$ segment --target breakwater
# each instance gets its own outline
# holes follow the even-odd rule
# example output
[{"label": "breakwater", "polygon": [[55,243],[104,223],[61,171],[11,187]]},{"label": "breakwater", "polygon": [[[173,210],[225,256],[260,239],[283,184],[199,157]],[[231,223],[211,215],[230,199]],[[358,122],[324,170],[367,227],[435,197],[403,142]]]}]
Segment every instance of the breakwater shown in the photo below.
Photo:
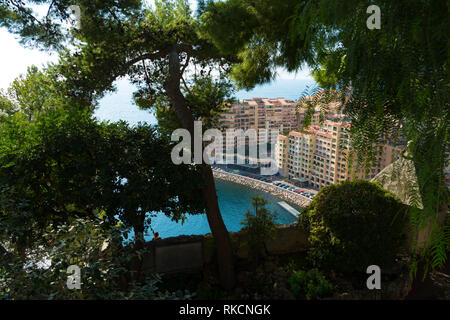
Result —
[{"label": "breakwater", "polygon": [[251,188],[267,192],[283,200],[287,201],[296,205],[300,207],[304,207],[308,205],[311,200],[307,198],[293,192],[281,188],[270,183],[265,182],[246,177],[240,175],[222,171],[212,170],[215,178],[247,186]]}]

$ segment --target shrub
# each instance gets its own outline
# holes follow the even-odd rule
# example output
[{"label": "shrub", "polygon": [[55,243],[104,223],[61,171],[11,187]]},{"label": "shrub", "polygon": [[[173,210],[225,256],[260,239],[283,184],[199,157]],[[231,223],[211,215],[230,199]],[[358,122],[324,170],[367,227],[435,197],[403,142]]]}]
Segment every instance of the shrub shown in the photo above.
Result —
[{"label": "shrub", "polygon": [[331,283],[325,279],[324,275],[316,269],[313,269],[309,271],[294,271],[289,279],[290,284],[292,292],[296,298],[300,298],[304,297],[308,300],[324,297],[332,293],[333,287]]},{"label": "shrub", "polygon": [[405,231],[406,219],[406,207],[402,204],[390,193],[375,183],[364,181],[355,181],[333,185],[323,188],[305,210],[300,218],[304,226],[308,228],[310,233],[309,239],[311,246],[308,252],[308,257],[314,265],[323,268],[344,272],[365,272],[367,266],[375,264],[385,268],[395,261],[395,257],[400,251],[406,239]]},{"label": "shrub", "polygon": [[[122,237],[119,228],[105,226],[105,221],[95,222],[88,219],[72,219],[72,222],[56,226],[50,224],[44,233],[26,251],[24,257],[12,254],[7,264],[0,268],[0,299],[128,299],[139,298],[144,291],[149,299],[158,297],[156,284],[160,282],[158,276],[147,279],[141,283],[129,283],[127,292],[121,290],[120,282],[122,277],[126,277],[128,273],[127,267],[131,258],[131,253],[121,246]],[[68,275],[66,272],[69,265],[79,266],[81,270],[81,290],[70,290],[67,286]],[[14,253],[13,247],[9,250]]]},{"label": "shrub", "polygon": [[207,281],[203,281],[198,285],[196,293],[196,297],[200,300],[225,300],[228,298],[228,294],[226,291],[219,287],[214,285]]},{"label": "shrub", "polygon": [[272,239],[274,237],[276,230],[275,215],[267,210],[265,206],[268,202],[261,197],[257,196],[253,198],[252,204],[254,208],[254,213],[247,211],[245,218],[241,223],[244,227],[243,230],[245,230],[248,238],[249,253],[254,262],[258,263],[261,255],[265,254],[265,241]]},{"label": "shrub", "polygon": [[[3,237],[21,246],[30,245],[48,224],[63,224],[70,217],[94,218],[94,211],[104,210],[112,226],[119,220],[127,227],[134,228],[135,239],[142,238],[156,212],[164,214],[176,222],[183,219],[186,214],[204,213],[204,201],[198,195],[203,185],[203,180],[198,167],[186,165],[175,165],[171,160],[172,143],[168,139],[157,132],[157,128],[143,124],[131,127],[124,122],[113,123],[99,122],[87,112],[82,111],[57,109],[47,111],[31,122],[23,115],[19,113],[7,118],[0,126],[0,227],[0,242]],[[11,224],[17,224],[23,228],[20,233],[13,234],[9,232]]]},{"label": "shrub", "polygon": [[[169,157],[173,145],[153,127],[141,124],[130,128],[125,122],[113,123],[100,123],[86,111],[54,109],[42,112],[31,120],[25,115],[18,112],[1,120],[0,131],[0,250],[0,299],[142,299],[182,298],[191,297],[190,293],[172,294],[160,293],[155,285],[161,282],[156,276],[144,280],[132,266],[135,260],[139,260],[144,232],[148,228],[154,212],[165,214],[175,221],[183,219],[187,213],[193,214],[204,212],[203,199],[198,197],[198,192],[203,185],[203,179],[195,166],[173,164]],[[82,290],[69,290],[66,285],[67,276],[66,271],[69,264],[82,267],[83,283]],[[127,237],[132,227],[134,231],[135,246],[122,247],[123,237]],[[51,262],[50,266],[42,267],[42,261]],[[107,244],[109,249],[105,251],[100,248]]]}]

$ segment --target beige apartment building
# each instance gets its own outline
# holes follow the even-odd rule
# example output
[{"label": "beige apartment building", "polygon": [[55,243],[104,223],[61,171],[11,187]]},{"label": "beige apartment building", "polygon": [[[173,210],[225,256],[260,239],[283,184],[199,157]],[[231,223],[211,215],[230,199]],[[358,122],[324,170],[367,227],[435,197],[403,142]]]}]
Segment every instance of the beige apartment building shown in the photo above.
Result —
[{"label": "beige apartment building", "polygon": [[296,118],[296,109],[297,103],[283,98],[270,99],[266,98],[254,98],[250,99],[245,99],[241,100],[236,103],[231,105],[227,111],[221,115],[220,123],[223,128],[250,129],[248,128],[259,129],[263,129],[266,127],[266,123],[269,124],[270,128],[280,128],[282,125],[285,130],[291,130],[297,127]]},{"label": "beige apartment building", "polygon": [[[237,139],[233,136],[226,138],[226,129],[241,130],[245,133],[248,129],[253,129],[258,132],[257,144],[267,142],[264,130],[259,132],[269,126],[270,129],[276,129],[288,133],[278,135],[274,152],[280,174],[298,182],[317,188],[347,180],[362,179],[368,180],[372,178],[384,168],[395,160],[399,153],[400,148],[387,143],[379,147],[375,165],[367,173],[364,167],[355,160],[350,170],[348,160],[350,156],[356,158],[354,153],[351,149],[349,134],[350,125],[339,111],[339,102],[333,102],[323,108],[326,112],[322,114],[325,120],[321,120],[321,108],[316,108],[309,127],[303,131],[302,126],[306,110],[299,108],[297,103],[281,98],[276,99],[254,98],[241,100],[230,106],[227,112],[221,115],[219,122],[224,135],[224,140],[226,148],[233,147],[234,153]],[[247,145],[249,141],[244,135],[237,140],[240,144]],[[244,156],[245,163],[248,163],[248,156]]]},{"label": "beige apartment building", "polygon": [[[219,124],[224,135],[225,148],[236,146],[236,141],[241,144],[246,145],[256,142],[259,146],[270,140],[270,130],[268,137],[265,128],[274,130],[287,131],[293,130],[297,128],[297,122],[296,113],[297,103],[283,98],[270,99],[268,98],[253,98],[251,99],[244,99],[232,104],[226,112],[222,114],[219,120]],[[242,136],[237,139],[233,136],[226,136],[226,129],[231,129],[236,132],[236,130],[242,130],[244,134],[247,130],[252,129],[257,133],[256,140],[251,140]]]},{"label": "beige apartment building", "polygon": [[379,146],[376,162],[367,174],[364,166],[359,165],[355,159],[352,166],[349,170],[349,156],[356,158],[354,153],[351,149],[349,134],[350,124],[342,121],[339,117],[331,116],[320,125],[312,125],[307,129],[302,132],[292,131],[287,135],[280,135],[277,144],[276,156],[277,162],[281,175],[288,177],[293,180],[303,183],[307,182],[310,187],[318,188],[347,180],[363,179],[368,180],[372,178],[388,165],[394,161],[399,154],[401,148],[390,144]]}]

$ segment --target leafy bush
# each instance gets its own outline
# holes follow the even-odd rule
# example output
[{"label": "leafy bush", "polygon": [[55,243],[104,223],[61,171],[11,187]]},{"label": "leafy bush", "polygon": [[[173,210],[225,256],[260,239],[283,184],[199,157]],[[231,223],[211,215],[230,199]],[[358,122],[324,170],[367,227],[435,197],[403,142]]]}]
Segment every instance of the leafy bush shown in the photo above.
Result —
[{"label": "leafy bush", "polygon": [[[7,299],[89,299],[126,298],[131,292],[123,293],[119,287],[121,275],[125,275],[130,255],[126,254],[121,246],[122,237],[119,228],[113,228],[106,226],[104,220],[100,219],[96,223],[90,220],[78,218],[71,222],[58,225],[49,225],[32,244],[25,250],[23,255],[15,254],[14,247],[7,247],[10,254],[7,261],[0,270],[0,298]],[[81,268],[81,290],[70,290],[67,286],[67,268],[71,265],[75,265]],[[155,293],[157,278],[142,285]]]},{"label": "leafy bush", "polygon": [[313,269],[309,271],[294,271],[289,279],[289,283],[292,291],[295,297],[300,298],[304,297],[308,300],[324,297],[332,293],[333,287],[331,283],[325,279],[324,275],[316,269]]},{"label": "leafy bush", "polygon": [[[134,228],[135,239],[143,240],[144,231],[148,228],[151,216],[148,212],[161,212],[174,220],[183,219],[186,213],[201,213],[204,209],[203,199],[197,196],[203,182],[195,166],[184,165],[176,166],[170,159],[172,144],[153,127],[145,125],[130,127],[125,123],[99,123],[88,112],[73,110],[50,109],[31,118],[19,112],[4,117],[0,126],[0,250],[0,299],[174,299],[190,297],[190,293],[160,293],[156,285],[161,282],[156,275],[144,280],[139,272],[132,273],[135,260],[140,258],[141,241],[127,247],[122,246],[123,238]],[[69,290],[66,285],[67,277],[66,270],[71,264],[82,268],[82,290]],[[107,244],[108,250],[101,249]]]},{"label": "leafy bush", "polygon": [[280,264],[286,271],[291,272],[295,270],[303,269],[307,269],[311,268],[311,265],[308,260],[307,257],[306,253],[301,252],[303,253],[285,254],[279,257],[279,262]]},{"label": "leafy bush", "polygon": [[254,262],[258,262],[261,256],[265,254],[265,241],[272,239],[274,237],[276,230],[275,215],[267,210],[265,206],[268,202],[261,197],[257,196],[253,198],[252,204],[254,208],[254,213],[247,211],[245,215],[245,218],[241,223],[244,227],[247,237],[247,241],[249,248],[249,252]]},{"label": "leafy bush", "polygon": [[343,272],[364,272],[369,265],[378,265],[382,268],[388,266],[395,261],[395,257],[400,251],[406,240],[406,206],[397,201],[395,197],[375,183],[364,181],[354,181],[329,186],[322,189],[300,217],[302,224],[308,228],[310,233],[309,240],[311,246],[307,256],[315,266]]},{"label": "leafy bush", "polygon": [[[140,280],[136,280],[134,274],[130,269],[130,262],[137,253],[130,247],[123,247],[120,227],[107,227],[102,219],[97,222],[84,219],[74,219],[72,222],[57,226],[48,226],[40,239],[32,246],[26,250],[24,258],[13,254],[14,250],[10,249],[10,253],[0,267],[0,299],[16,300],[29,299],[49,300],[60,299],[118,299],[123,300],[140,299],[152,299],[156,300],[165,299],[175,300],[182,299],[189,299],[194,295],[187,291],[173,292],[158,289],[162,282],[161,277],[157,274],[150,275]],[[80,289],[69,289],[67,285],[68,276],[67,269],[71,264],[80,267],[81,274],[80,278],[81,282]]]},{"label": "leafy bush", "polygon": [[211,284],[211,283],[207,281],[203,281],[198,285],[196,293],[196,297],[200,300],[225,300],[229,297],[228,292],[218,286],[215,286]]},{"label": "leafy bush", "polygon": [[[118,219],[126,226],[134,229],[135,235],[142,236],[148,227],[151,217],[149,213],[161,212],[176,221],[183,219],[186,213],[195,214],[204,212],[203,198],[197,196],[203,184],[203,179],[195,166],[173,164],[170,155],[173,144],[157,132],[155,127],[141,124],[131,128],[125,122],[113,123],[100,123],[87,112],[55,109],[46,111],[31,122],[24,114],[17,113],[5,119],[0,128],[0,227],[0,236],[24,246],[33,242],[33,236],[48,225],[65,223],[69,217],[95,218],[95,211],[104,211],[110,223],[114,225]],[[12,222],[24,227],[20,233],[13,234],[8,231]]]}]

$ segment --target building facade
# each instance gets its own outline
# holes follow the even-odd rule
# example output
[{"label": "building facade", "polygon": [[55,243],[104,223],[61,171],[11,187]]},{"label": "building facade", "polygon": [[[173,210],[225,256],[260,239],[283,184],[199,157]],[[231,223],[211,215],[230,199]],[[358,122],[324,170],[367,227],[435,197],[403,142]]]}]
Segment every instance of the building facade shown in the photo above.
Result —
[{"label": "building facade", "polygon": [[[339,111],[339,103],[333,102],[323,108],[315,108],[308,128],[303,128],[303,122],[307,111],[299,107],[298,103],[281,98],[275,99],[254,98],[241,100],[229,107],[228,111],[222,114],[219,121],[222,132],[225,149],[224,153],[231,153],[235,155],[231,163],[252,164],[259,165],[264,161],[260,158],[255,162],[251,162],[248,147],[242,157],[237,150],[237,145],[243,145],[247,147],[254,142],[259,146],[268,142],[271,137],[266,135],[266,128],[279,130],[283,134],[278,134],[274,151],[269,149],[270,157],[275,159],[279,174],[301,184],[318,189],[324,186],[348,180],[362,179],[369,180],[391,163],[398,157],[401,148],[387,143],[378,147],[375,162],[369,170],[357,161],[355,152],[352,150],[350,138],[350,124]],[[253,139],[248,135],[244,135],[252,129],[258,135]],[[227,130],[231,130],[238,135],[226,135]]]},{"label": "building facade", "polygon": [[369,170],[357,161],[356,153],[352,149],[349,134],[350,124],[336,117],[327,117],[327,120],[323,121],[321,125],[312,125],[303,131],[292,131],[287,135],[280,135],[277,144],[277,162],[280,174],[294,181],[307,182],[308,186],[318,189],[331,184],[339,183],[343,181],[360,179],[367,180],[371,179],[399,156],[402,147],[387,143],[378,147],[375,162]]},{"label": "building facade", "polygon": [[[237,146],[242,145],[246,146],[246,154],[248,154],[248,146],[254,144],[259,147],[272,142],[276,143],[277,136],[271,137],[271,130],[290,131],[297,128],[297,119],[296,115],[297,103],[281,98],[272,99],[264,98],[254,98],[241,100],[229,106],[229,109],[220,116],[219,123],[223,136],[225,153],[236,152]],[[274,151],[268,145],[268,152],[269,157]],[[244,160],[247,164],[249,159],[247,155]],[[235,134],[227,134],[227,130],[232,132]],[[248,134],[251,130],[255,135]],[[258,161],[264,161],[259,158]],[[241,158],[238,154],[236,157]]]}]

